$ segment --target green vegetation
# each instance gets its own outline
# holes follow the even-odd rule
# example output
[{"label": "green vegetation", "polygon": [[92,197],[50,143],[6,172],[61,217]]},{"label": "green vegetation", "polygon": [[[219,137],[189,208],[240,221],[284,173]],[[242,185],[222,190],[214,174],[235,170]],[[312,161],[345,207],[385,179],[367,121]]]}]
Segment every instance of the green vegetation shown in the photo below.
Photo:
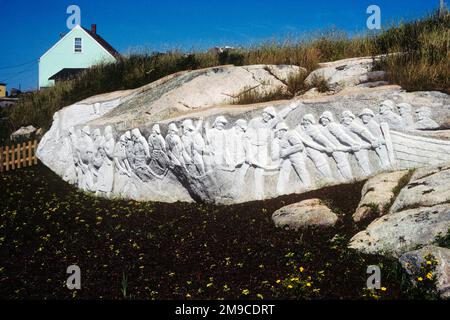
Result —
[{"label": "green vegetation", "polygon": [[[31,124],[46,129],[50,126],[53,113],[63,107],[93,95],[124,89],[135,88],[182,70],[190,70],[226,64],[242,65],[253,64],[293,64],[306,68],[308,73],[317,68],[318,63],[345,58],[402,52],[405,54],[390,55],[377,64],[376,68],[386,70],[388,80],[404,87],[408,90],[438,90],[450,92],[450,15],[440,17],[433,15],[424,19],[395,26],[380,33],[350,38],[341,32],[332,31],[310,40],[293,43],[289,41],[282,43],[267,43],[249,48],[217,53],[205,53],[195,52],[188,54],[178,51],[162,54],[139,53],[120,58],[117,63],[98,65],[87,70],[74,79],[58,84],[54,87],[27,95],[10,111],[8,127],[10,132],[18,127]],[[298,75],[291,81],[287,92],[270,92],[267,97],[246,96],[239,98],[239,102],[246,103],[250,101],[264,101],[268,99],[287,98],[300,93],[306,89],[301,81],[305,75]],[[326,91],[323,81],[318,80],[319,90]]]},{"label": "green vegetation", "polygon": [[[226,206],[216,206],[204,204],[176,203],[175,204],[101,199],[79,191],[42,165],[0,174],[0,182],[2,186],[0,218],[0,298],[19,299],[234,299],[407,299],[412,297],[402,285],[410,285],[395,258],[363,254],[347,248],[349,238],[359,231],[352,222],[351,214],[358,204],[363,182],[329,187],[299,195],[291,195],[269,200]],[[283,206],[310,198],[318,198],[331,205],[341,218],[335,229],[294,232],[275,227],[271,218],[272,212]],[[66,267],[73,264],[80,266],[82,273],[82,291],[69,291],[64,285],[67,278]],[[367,269],[368,265],[379,265],[382,272],[382,289],[366,293]],[[433,271],[420,272],[426,285],[421,292],[427,292],[432,289],[428,273]]]},{"label": "green vegetation", "polygon": [[393,195],[388,203],[384,206],[382,211],[384,214],[388,213],[392,205],[402,189],[410,182],[412,176],[415,171],[414,169],[410,169],[403,177],[399,179],[398,183],[392,190]]}]

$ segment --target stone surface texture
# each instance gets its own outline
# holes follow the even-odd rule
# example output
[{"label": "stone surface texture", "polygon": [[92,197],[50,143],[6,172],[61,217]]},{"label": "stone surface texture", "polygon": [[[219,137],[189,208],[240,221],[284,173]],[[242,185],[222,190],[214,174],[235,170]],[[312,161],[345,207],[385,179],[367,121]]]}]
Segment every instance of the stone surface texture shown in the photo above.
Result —
[{"label": "stone surface texture", "polygon": [[309,199],[283,207],[273,213],[272,218],[276,226],[292,230],[297,230],[311,228],[320,228],[333,227],[338,220],[338,216],[330,209],[318,199]]}]

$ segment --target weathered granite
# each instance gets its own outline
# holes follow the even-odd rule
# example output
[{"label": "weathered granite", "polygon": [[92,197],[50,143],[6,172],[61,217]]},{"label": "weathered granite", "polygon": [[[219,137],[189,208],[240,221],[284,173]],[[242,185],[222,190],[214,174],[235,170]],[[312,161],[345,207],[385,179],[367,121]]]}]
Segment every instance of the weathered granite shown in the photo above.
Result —
[{"label": "weathered granite", "polygon": [[[419,92],[407,93],[397,86],[384,86],[372,88],[345,88],[336,94],[313,98],[297,97],[290,101],[280,101],[241,106],[228,104],[244,90],[269,90],[286,86],[280,78],[301,71],[298,67],[261,65],[241,67],[227,66],[178,73],[137,89],[96,96],[67,107],[55,113],[53,125],[40,142],[37,153],[41,161],[66,180],[82,189],[103,196],[159,201],[201,201],[228,204],[276,197],[283,194],[298,193],[328,185],[361,179],[385,171],[415,167],[450,161],[450,141],[423,136],[430,131],[415,130],[415,112],[421,108],[433,106],[431,118],[440,124],[449,118],[449,96],[439,92]],[[401,117],[398,105],[408,103],[412,108],[403,108]]]},{"label": "weathered granite", "polygon": [[401,178],[407,174],[407,171],[403,170],[404,171],[398,171],[383,173],[380,174],[368,179],[368,180],[364,185],[361,192],[362,196],[361,200],[353,215],[353,221],[358,222],[371,218],[375,218],[387,213],[385,206],[389,204],[393,201],[394,193],[394,188],[396,188]]},{"label": "weathered granite", "polygon": [[273,221],[277,227],[281,227],[287,229],[296,230],[312,228],[328,228],[334,226],[338,220],[338,216],[330,209],[318,199],[309,199],[283,207],[274,212],[272,216]]},{"label": "weathered granite", "polygon": [[411,178],[410,182],[402,189],[392,205],[390,212],[374,221],[364,230],[355,235],[350,242],[350,247],[369,253],[390,253],[398,256],[403,253],[434,242],[439,234],[445,234],[450,227],[450,204],[448,191],[450,187],[450,167],[448,163],[436,166],[417,169]]}]

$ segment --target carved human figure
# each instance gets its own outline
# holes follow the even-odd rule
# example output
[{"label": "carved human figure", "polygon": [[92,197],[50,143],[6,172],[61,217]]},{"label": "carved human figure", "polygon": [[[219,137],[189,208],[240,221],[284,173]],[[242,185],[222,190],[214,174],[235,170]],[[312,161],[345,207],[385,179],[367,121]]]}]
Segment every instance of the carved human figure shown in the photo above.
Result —
[{"label": "carved human figure", "polygon": [[398,104],[397,105],[397,109],[399,113],[402,118],[406,129],[413,128],[414,126],[414,121],[412,111],[412,107],[410,104],[406,103],[400,103]]},{"label": "carved human figure", "polygon": [[167,155],[166,141],[161,134],[161,132],[159,124],[153,124],[152,131],[148,138],[149,151],[151,156],[151,161],[149,165],[152,170],[157,174],[163,174],[165,171],[169,163],[169,159]]},{"label": "carved human figure", "polygon": [[[198,133],[198,128],[195,127],[191,119],[187,119],[182,122],[183,134],[181,138],[183,143],[184,151],[184,159],[189,171],[194,173],[198,175],[202,175],[206,173],[206,163],[210,168],[209,157],[209,152],[206,148],[205,142],[199,131]],[[201,121],[200,126],[201,128]]]},{"label": "carved human figure", "polygon": [[96,189],[97,194],[109,197],[111,193],[113,187],[114,177],[114,168],[113,161],[115,145],[115,141],[111,126],[106,126],[104,130],[104,136],[103,143],[99,147],[98,151],[102,159],[101,165],[98,170]]},{"label": "carved human figure", "polygon": [[[364,130],[360,130],[358,134],[364,139],[370,142],[376,153],[378,157],[380,165],[382,169],[390,169],[390,163],[387,149],[386,144],[382,130],[380,125],[374,119],[375,115],[371,109],[366,108],[362,110],[359,116],[361,120],[364,125],[373,136],[367,135]],[[352,127],[356,127],[354,124]]]},{"label": "carved human figure", "polygon": [[333,177],[332,171],[329,164],[327,154],[331,154],[334,150],[334,146],[322,133],[319,126],[316,123],[314,116],[311,114],[306,114],[302,119],[299,126],[298,125],[297,130],[300,134],[306,147],[306,151],[308,156],[312,161],[317,169],[320,175],[324,178],[329,179]]},{"label": "carved human figure", "polygon": [[277,124],[275,131],[275,138],[272,143],[272,160],[276,161],[280,161],[280,171],[276,189],[278,194],[286,194],[286,189],[289,185],[289,179],[291,168],[293,168],[305,189],[311,188],[311,177],[306,167],[305,158],[306,160],[305,148],[299,135],[295,130],[290,131],[284,121]]},{"label": "carved human figure", "polygon": [[351,145],[354,152],[355,157],[364,175],[370,175],[371,173],[368,151],[372,146],[361,138],[361,135],[368,136],[372,136],[368,130],[359,124],[354,121],[356,117],[351,111],[345,110],[341,115],[341,124],[342,124],[346,134],[351,138]]},{"label": "carved human figure", "polygon": [[422,130],[431,130],[439,128],[439,124],[435,122],[435,121],[431,119],[431,109],[428,107],[422,107],[416,110],[416,114],[417,122],[415,122],[414,127],[415,129]]},{"label": "carved human figure", "polygon": [[147,159],[151,158],[150,157],[150,153],[147,141],[141,134],[139,128],[134,128],[136,129],[132,129],[131,133],[133,144],[133,151],[132,158],[130,162],[132,168],[134,172],[142,181],[146,182],[152,179],[152,175],[147,164]]},{"label": "carved human figure", "polygon": [[81,131],[81,137],[79,143],[79,158],[77,162],[79,164],[80,172],[80,176],[78,180],[78,185],[80,189],[93,192],[95,191],[94,172],[93,174],[94,169],[93,166],[95,151],[94,143],[91,137],[90,129],[88,126],[84,126]]},{"label": "carved human figure", "polygon": [[380,105],[379,114],[379,118],[380,122],[385,122],[389,124],[390,129],[398,130],[403,129],[405,128],[405,124],[401,116],[400,116],[394,112],[395,107],[395,103],[391,100],[384,100]]},{"label": "carved human figure", "polygon": [[179,135],[178,134],[178,129],[175,123],[170,123],[168,127],[168,132],[165,139],[167,148],[168,155],[171,162],[172,166],[178,166],[185,167],[184,154],[183,156],[184,150],[183,144]]},{"label": "carved human figure", "polygon": [[232,167],[236,167],[243,164],[246,158],[246,144],[249,140],[244,138],[245,133],[248,127],[246,120],[242,119],[238,119],[232,128],[228,130],[227,135],[227,150],[226,154],[228,155],[227,163]]},{"label": "carved human figure", "polygon": [[290,112],[301,106],[301,104],[292,101],[292,103],[277,114],[277,113],[274,107],[266,107],[263,111],[261,117],[256,117],[249,122],[246,136],[249,142],[248,146],[247,159],[248,163],[255,168],[254,175],[254,190],[256,199],[264,199],[264,170],[270,168],[269,146],[273,136],[273,130],[277,124],[287,117]]},{"label": "carved human figure", "polygon": [[332,143],[334,147],[334,151],[332,152],[332,156],[336,164],[338,170],[342,177],[346,180],[351,180],[353,177],[348,153],[354,151],[352,146],[356,144],[345,132],[345,131],[341,124],[334,122],[333,114],[329,111],[324,111],[320,117],[319,121],[321,125],[320,129],[323,135]]},{"label": "carved human figure", "polygon": [[129,178],[132,176],[132,170],[129,162],[127,156],[127,145],[131,139],[130,130],[121,135],[118,141],[115,146],[113,159],[115,166],[115,172],[117,173],[114,178],[114,188],[115,192],[123,196],[131,196],[130,190],[131,182]]},{"label": "carved human figure", "polygon": [[228,122],[224,116],[218,116],[215,120],[213,124],[212,129],[206,130],[206,137],[210,150],[213,154],[213,158],[215,166],[225,166],[227,157],[226,151],[227,141],[227,130],[225,130],[225,126]]}]

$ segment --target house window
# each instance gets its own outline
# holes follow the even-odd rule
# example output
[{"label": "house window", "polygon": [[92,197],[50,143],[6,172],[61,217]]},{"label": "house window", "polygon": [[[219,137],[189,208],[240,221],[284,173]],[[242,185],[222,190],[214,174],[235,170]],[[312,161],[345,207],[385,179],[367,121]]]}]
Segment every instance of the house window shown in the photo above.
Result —
[{"label": "house window", "polygon": [[77,53],[81,53],[82,51],[82,38],[75,38],[74,41],[74,52]]}]

